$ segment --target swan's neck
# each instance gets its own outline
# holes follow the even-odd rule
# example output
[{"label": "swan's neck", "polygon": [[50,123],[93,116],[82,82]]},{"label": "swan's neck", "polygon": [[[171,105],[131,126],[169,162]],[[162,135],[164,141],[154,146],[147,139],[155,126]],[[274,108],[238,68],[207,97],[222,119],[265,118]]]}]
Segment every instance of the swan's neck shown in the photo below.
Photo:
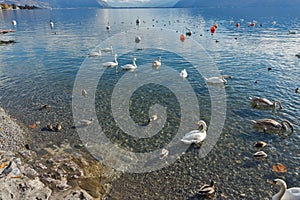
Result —
[{"label": "swan's neck", "polygon": [[202,127],[201,131],[204,132],[206,131],[207,127],[207,125],[202,121],[201,120],[198,124],[198,125],[199,130],[202,125]]},{"label": "swan's neck", "polygon": [[136,66],[135,60],[133,60],[133,65]]},{"label": "swan's neck", "polygon": [[280,191],[272,197],[272,200],[281,200],[281,199],[286,191],[287,186],[286,186],[285,182],[281,187]]},{"label": "swan's neck", "polygon": [[277,103],[279,107],[281,110],[282,108],[281,102],[280,102],[276,100],[275,99],[273,105],[275,109],[276,105]]}]

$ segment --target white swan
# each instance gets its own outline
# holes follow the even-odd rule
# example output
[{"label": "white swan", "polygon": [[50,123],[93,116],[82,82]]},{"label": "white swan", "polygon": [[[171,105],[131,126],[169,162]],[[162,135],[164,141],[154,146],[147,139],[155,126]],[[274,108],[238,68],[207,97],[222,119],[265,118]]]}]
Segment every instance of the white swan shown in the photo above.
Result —
[{"label": "white swan", "polygon": [[117,54],[115,54],[114,57],[114,61],[112,62],[107,62],[103,63],[103,65],[101,66],[106,67],[114,67],[118,65],[117,58]]},{"label": "white swan", "polygon": [[180,73],[180,77],[185,78],[189,75],[188,74],[186,70],[187,69],[183,69]]},{"label": "white swan", "polygon": [[200,120],[197,124],[198,129],[202,126],[202,128],[201,130],[193,130],[186,134],[185,135],[181,140],[183,143],[188,144],[196,143],[197,144],[201,142],[205,139],[207,134],[206,133],[207,126],[205,122],[202,120]]},{"label": "white swan", "polygon": [[106,48],[100,48],[102,52],[111,52],[112,53],[113,52],[113,48],[111,44],[110,47]]},{"label": "white swan", "polygon": [[231,76],[227,75],[222,75],[224,76],[216,77],[204,78],[207,83],[218,84],[225,84],[228,82],[224,79],[227,78],[231,78]]},{"label": "white swan", "polygon": [[135,56],[133,59],[133,64],[127,64],[120,67],[124,70],[132,70],[137,68],[137,66],[135,62],[136,60]]},{"label": "white swan", "polygon": [[97,49],[99,50],[96,52],[92,52],[87,55],[90,57],[97,57],[102,56],[101,49]]},{"label": "white swan", "polygon": [[161,66],[161,57],[160,56],[156,59],[158,60],[153,61],[152,65],[153,67],[157,67]]},{"label": "white swan", "polygon": [[287,186],[285,181],[281,179],[275,179],[272,183],[272,184],[279,185],[281,188],[279,192],[275,194],[272,198],[272,200],[300,200],[300,187],[295,187],[287,189]]}]

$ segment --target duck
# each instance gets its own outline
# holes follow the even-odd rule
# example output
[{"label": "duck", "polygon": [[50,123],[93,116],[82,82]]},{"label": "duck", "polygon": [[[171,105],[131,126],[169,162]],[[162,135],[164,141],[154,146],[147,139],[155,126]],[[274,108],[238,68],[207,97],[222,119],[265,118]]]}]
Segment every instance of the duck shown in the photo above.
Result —
[{"label": "duck", "polygon": [[263,129],[264,132],[271,131],[275,131],[286,132],[288,129],[286,125],[286,123],[289,127],[292,133],[294,130],[293,124],[287,120],[284,120],[280,123],[272,119],[262,119],[258,120],[251,120],[256,128],[260,128]]},{"label": "duck", "polygon": [[161,56],[160,56],[156,59],[158,60],[153,61],[152,66],[155,67],[160,67],[161,65]]},{"label": "duck", "polygon": [[180,77],[184,78],[182,79],[187,78],[188,74],[186,70],[187,69],[183,69],[180,73]]},{"label": "duck", "polygon": [[135,39],[135,43],[139,43],[141,41],[141,37],[140,36],[136,36]]},{"label": "duck", "polygon": [[82,89],[82,96],[86,97],[87,93],[88,92],[84,89]]},{"label": "duck", "polygon": [[300,93],[300,89],[298,88],[296,88],[295,91],[295,93]]},{"label": "duck", "polygon": [[267,144],[267,143],[263,141],[258,141],[254,143],[253,147],[258,148],[262,148],[268,145]]},{"label": "duck", "polygon": [[[185,134],[185,135],[181,140],[182,142],[186,144],[190,144],[194,143],[196,144],[201,143],[205,139],[207,134],[206,133],[207,127],[206,123],[202,120],[201,120],[197,123],[197,127],[198,129],[196,130],[193,130]],[[202,126],[202,129],[200,130],[198,130],[201,126]]]},{"label": "duck", "polygon": [[148,120],[148,124],[149,124],[158,119],[158,117],[155,113],[155,115],[152,115]]},{"label": "duck", "polygon": [[264,108],[271,108],[275,109],[277,104],[278,104],[280,110],[281,108],[282,110],[282,105],[280,101],[275,100],[272,102],[269,100],[265,98],[259,97],[250,97],[250,98],[253,108],[261,108],[259,107]]},{"label": "duck", "polygon": [[219,77],[215,77],[205,78],[205,80],[207,83],[216,84],[227,84],[227,80],[224,78],[233,78],[229,75],[223,75]]},{"label": "duck", "polygon": [[300,198],[300,187],[295,187],[287,189],[287,185],[285,181],[281,179],[274,179],[272,182],[273,185],[277,185],[280,186],[280,191],[273,196],[272,199],[273,200],[299,200]]},{"label": "duck", "polygon": [[120,67],[124,70],[132,70],[137,68],[137,66],[135,62],[136,60],[135,56],[132,61],[133,61],[133,64],[127,64]]},{"label": "duck", "polygon": [[114,56],[114,61],[112,62],[107,62],[103,63],[103,65],[101,66],[106,67],[113,67],[118,66],[117,55],[116,53]]},{"label": "duck", "polygon": [[48,109],[51,108],[51,105],[47,104],[42,105],[39,109],[40,110]]},{"label": "duck", "polygon": [[99,50],[96,52],[92,52],[87,55],[90,57],[98,57],[102,56],[101,49],[97,49]]},{"label": "duck", "polygon": [[259,151],[255,153],[252,155],[256,158],[266,158],[267,156],[267,154],[263,151]]},{"label": "duck", "polygon": [[294,55],[299,58],[300,58],[300,53]]},{"label": "duck", "polygon": [[140,23],[140,18],[138,16],[136,20],[136,25],[139,25]]},{"label": "duck", "polygon": [[108,31],[110,30],[110,26],[108,21],[106,28],[107,32]]},{"label": "duck", "polygon": [[55,128],[56,128],[57,133],[58,132],[62,130],[62,125],[58,123]]},{"label": "duck", "polygon": [[163,148],[160,154],[160,158],[159,156],[160,159],[164,159],[168,156],[169,152],[166,148]]},{"label": "duck", "polygon": [[206,196],[212,195],[215,191],[214,181],[212,179],[210,183],[211,184],[204,184],[204,185],[200,187],[199,192],[198,190],[197,194],[202,195],[208,195]]}]

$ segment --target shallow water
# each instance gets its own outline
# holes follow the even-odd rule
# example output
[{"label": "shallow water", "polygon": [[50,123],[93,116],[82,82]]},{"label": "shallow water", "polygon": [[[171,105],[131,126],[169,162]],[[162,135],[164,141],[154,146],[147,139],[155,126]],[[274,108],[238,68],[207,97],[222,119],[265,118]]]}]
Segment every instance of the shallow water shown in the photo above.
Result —
[{"label": "shallow water", "polygon": [[[97,118],[106,135],[112,142],[125,149],[135,152],[150,152],[163,147],[171,141],[179,128],[182,112],[175,94],[162,84],[146,84],[135,91],[130,99],[129,116],[124,115],[143,127],[147,123],[150,107],[157,104],[167,107],[167,120],[160,132],[151,138],[141,139],[125,134],[118,126],[111,110],[111,97],[119,80],[137,80],[145,74],[151,74],[152,81],[168,72],[164,69],[172,68],[178,75],[182,68],[187,68],[189,76],[186,80],[166,79],[164,83],[175,86],[179,83],[181,88],[185,82],[191,85],[199,103],[200,118],[211,125],[212,104],[210,95],[214,87],[210,88],[206,85],[203,77],[205,73],[216,73],[233,75],[224,89],[226,93],[226,120],[220,137],[210,153],[205,158],[199,158],[199,146],[193,145],[172,164],[157,171],[139,174],[125,173],[113,186],[111,198],[128,199],[182,199],[193,198],[193,190],[212,179],[216,182],[216,199],[269,199],[279,189],[271,187],[268,181],[276,177],[284,178],[289,186],[299,186],[299,162],[300,156],[299,118],[300,110],[299,105],[300,95],[294,92],[299,85],[299,60],[295,55],[299,50],[300,40],[298,34],[289,36],[288,29],[300,29],[297,21],[299,17],[293,9],[289,10],[289,15],[284,15],[276,10],[245,10],[217,9],[205,10],[183,9],[138,9],[134,10],[122,9],[103,10],[99,9],[80,10],[72,9],[66,10],[0,11],[0,27],[16,29],[16,33],[1,35],[1,40],[15,39],[18,43],[1,47],[0,82],[0,105],[26,126],[40,121],[39,129],[31,130],[33,143],[38,148],[67,141],[73,145],[81,142],[74,126],[78,126],[78,121],[73,122],[72,99],[79,97],[72,92],[77,72],[84,67],[90,67],[89,73],[104,72],[99,81],[92,76],[83,77],[88,81],[96,81],[97,87],[94,98]],[[250,121],[261,118],[273,118],[279,121],[285,118],[294,124],[295,132],[287,138],[283,138],[278,135],[261,133],[253,128]],[[137,57],[138,70],[134,73],[112,68],[104,69],[100,63],[113,60],[113,55],[104,52],[102,58],[87,58],[87,54],[98,46],[105,47],[113,43],[114,53],[118,54],[119,66],[130,63],[133,56]],[[283,106],[283,110],[258,110],[250,107],[249,96],[260,96],[280,100]],[[255,160],[252,154],[258,151],[251,146],[258,140],[263,140],[269,144],[264,150],[268,155],[267,159]],[[63,123],[63,132],[50,132],[43,129],[49,123]],[[179,34],[185,31],[185,27],[189,27],[194,33],[181,44]],[[287,173],[277,173],[272,171],[272,165],[283,163],[287,168]],[[152,39],[153,44],[145,43],[146,38],[151,36],[151,29],[161,30],[161,35]],[[162,56],[162,68],[152,70],[151,63],[158,56]],[[207,31],[215,21],[219,25],[217,33],[213,36]],[[178,41],[174,41],[174,47],[171,52],[164,43],[170,43],[173,35],[178,35]],[[229,23],[230,19],[239,21],[244,18],[239,29]],[[191,115],[187,123],[191,123],[190,129],[194,128],[193,122],[199,118]],[[125,36],[132,37],[132,45],[125,40],[120,40],[123,32]],[[134,35],[142,35],[142,41],[138,44],[134,43]],[[254,28],[246,26],[248,22],[254,20],[259,21]],[[39,110],[41,104],[51,104],[51,109]],[[212,71],[209,66],[211,60],[220,71]],[[136,28],[135,20],[138,15],[143,22]],[[108,20],[112,28],[109,32],[104,29]],[[15,18],[19,24],[13,28],[10,21]],[[50,18],[55,22],[54,29],[50,29],[49,22]],[[198,67],[202,70],[203,74],[197,72]],[[185,54],[189,56],[189,60],[184,59]],[[278,21],[274,26],[271,21]],[[198,48],[191,50],[190,46]],[[195,67],[190,64],[197,63]]]}]

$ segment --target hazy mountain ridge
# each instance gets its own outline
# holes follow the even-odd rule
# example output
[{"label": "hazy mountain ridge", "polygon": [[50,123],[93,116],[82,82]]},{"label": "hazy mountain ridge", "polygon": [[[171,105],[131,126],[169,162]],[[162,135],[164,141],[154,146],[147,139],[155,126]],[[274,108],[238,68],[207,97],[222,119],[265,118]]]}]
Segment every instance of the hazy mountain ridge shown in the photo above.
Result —
[{"label": "hazy mountain ridge", "polygon": [[95,7],[97,8],[110,7],[107,3],[101,0],[55,0],[11,0],[7,1],[4,1],[9,4],[24,5],[36,6],[42,8],[78,8]]},{"label": "hazy mountain ridge", "polygon": [[180,0],[173,6],[176,7],[276,7],[295,6],[299,6],[299,0],[243,0],[225,0],[227,1],[221,0]]}]

